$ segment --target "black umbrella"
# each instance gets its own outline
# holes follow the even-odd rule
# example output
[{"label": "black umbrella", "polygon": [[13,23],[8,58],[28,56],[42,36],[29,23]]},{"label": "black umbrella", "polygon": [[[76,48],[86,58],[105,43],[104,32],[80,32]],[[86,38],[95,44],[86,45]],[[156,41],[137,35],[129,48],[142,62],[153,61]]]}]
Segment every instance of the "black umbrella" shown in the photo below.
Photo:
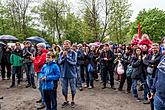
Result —
[{"label": "black umbrella", "polygon": [[0,42],[0,46],[6,46],[6,44],[2,42]]},{"label": "black umbrella", "polygon": [[40,37],[36,36],[33,36],[26,39],[26,40],[36,43],[42,43],[40,42],[47,43],[46,40]]},{"label": "black umbrella", "polygon": [[0,38],[1,41],[18,41],[18,40],[15,36],[9,35],[1,35]]}]

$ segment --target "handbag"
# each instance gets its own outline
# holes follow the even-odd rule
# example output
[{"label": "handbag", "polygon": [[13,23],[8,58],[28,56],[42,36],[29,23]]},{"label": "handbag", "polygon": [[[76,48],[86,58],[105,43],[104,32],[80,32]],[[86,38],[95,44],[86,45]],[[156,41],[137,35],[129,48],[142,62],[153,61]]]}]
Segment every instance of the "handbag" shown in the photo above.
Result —
[{"label": "handbag", "polygon": [[117,73],[120,75],[124,74],[124,68],[121,62],[119,61],[117,68]]},{"label": "handbag", "polygon": [[130,77],[132,75],[133,69],[131,64],[130,63],[127,67],[126,74],[127,77]]}]

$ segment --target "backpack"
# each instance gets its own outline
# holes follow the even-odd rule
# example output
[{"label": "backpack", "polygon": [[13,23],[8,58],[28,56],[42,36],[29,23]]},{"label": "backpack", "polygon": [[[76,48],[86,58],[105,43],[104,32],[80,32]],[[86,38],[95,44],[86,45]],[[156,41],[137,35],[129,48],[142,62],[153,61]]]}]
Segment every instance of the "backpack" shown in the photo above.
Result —
[{"label": "backpack", "polygon": [[133,70],[132,65],[130,63],[127,67],[126,74],[127,77],[131,77]]},{"label": "backpack", "polygon": [[121,62],[122,61],[119,61],[117,67],[117,74],[121,75],[124,74],[124,68]]}]

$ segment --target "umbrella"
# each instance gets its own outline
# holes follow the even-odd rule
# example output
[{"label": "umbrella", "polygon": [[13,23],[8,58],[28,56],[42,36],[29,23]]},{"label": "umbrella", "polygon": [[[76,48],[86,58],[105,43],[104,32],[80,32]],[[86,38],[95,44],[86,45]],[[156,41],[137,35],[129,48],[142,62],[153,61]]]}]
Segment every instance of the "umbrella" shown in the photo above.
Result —
[{"label": "umbrella", "polygon": [[26,39],[26,40],[36,43],[41,43],[42,42],[46,43],[45,39],[42,38],[37,36],[33,36]]},{"label": "umbrella", "polygon": [[1,41],[18,41],[18,40],[15,36],[9,35],[1,35],[0,38]]},{"label": "umbrella", "polygon": [[51,48],[51,45],[48,43],[46,43],[46,48]]},{"label": "umbrella", "polygon": [[0,46],[6,46],[6,44],[2,42],[0,42]]}]

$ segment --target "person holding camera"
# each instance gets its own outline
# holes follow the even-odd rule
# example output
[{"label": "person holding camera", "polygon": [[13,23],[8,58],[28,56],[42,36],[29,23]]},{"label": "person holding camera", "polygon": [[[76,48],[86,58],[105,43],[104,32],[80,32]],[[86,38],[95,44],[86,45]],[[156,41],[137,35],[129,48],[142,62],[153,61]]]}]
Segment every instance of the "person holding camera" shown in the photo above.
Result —
[{"label": "person holding camera", "polygon": [[54,60],[55,56],[53,53],[54,52],[48,52],[46,58],[46,62],[43,66],[40,73],[40,77],[39,80],[41,80],[44,99],[45,100],[46,110],[57,110],[57,92],[58,80],[60,77],[60,70],[57,64]]},{"label": "person holding camera", "polygon": [[35,52],[37,51],[33,48],[32,49],[32,45],[30,41],[26,41],[25,44],[25,46],[23,50],[23,59],[24,57],[23,61],[26,74],[28,83],[26,86],[26,88],[30,87],[31,85],[33,89],[36,89],[34,77],[34,66],[32,60],[30,58],[31,56],[35,56]]}]

